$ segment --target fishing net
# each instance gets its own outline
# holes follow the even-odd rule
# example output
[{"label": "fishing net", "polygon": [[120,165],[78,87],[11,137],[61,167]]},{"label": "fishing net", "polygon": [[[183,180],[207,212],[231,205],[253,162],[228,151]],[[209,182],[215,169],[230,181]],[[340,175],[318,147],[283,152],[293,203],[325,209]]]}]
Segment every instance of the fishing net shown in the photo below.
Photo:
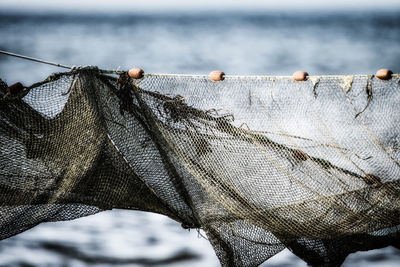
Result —
[{"label": "fishing net", "polygon": [[142,210],[163,214],[181,223],[184,228],[200,228],[204,230],[223,266],[257,266],[286,247],[310,264],[316,266],[336,266],[341,264],[349,253],[388,246],[399,246],[400,204],[400,93],[399,74],[388,80],[381,80],[373,76],[309,77],[307,81],[297,82],[288,77],[227,77],[222,82],[213,82],[204,76],[148,75],[135,81],[123,73],[118,76],[108,75],[93,67],[50,76],[44,81],[13,94],[3,82],[0,87],[0,239],[10,237],[43,222],[68,220],[115,208]]}]

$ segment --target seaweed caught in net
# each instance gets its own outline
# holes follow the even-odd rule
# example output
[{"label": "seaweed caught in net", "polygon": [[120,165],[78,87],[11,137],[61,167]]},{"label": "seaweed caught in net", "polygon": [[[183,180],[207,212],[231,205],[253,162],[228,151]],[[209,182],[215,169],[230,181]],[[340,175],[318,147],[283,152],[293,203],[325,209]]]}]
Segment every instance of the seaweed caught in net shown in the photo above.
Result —
[{"label": "seaweed caught in net", "polygon": [[213,82],[202,76],[149,75],[139,80],[130,79],[125,72],[116,78],[92,68],[54,75],[28,88],[18,97],[10,95],[4,82],[0,88],[0,240],[15,235],[42,222],[68,220],[115,208],[142,210],[163,214],[179,222],[186,228],[200,228],[204,230],[223,266],[257,266],[286,247],[313,266],[339,266],[349,253],[388,246],[399,246],[400,204],[400,119],[399,115],[400,87],[398,74],[386,81],[370,76],[313,77],[301,83],[284,77],[228,77],[222,82]]}]

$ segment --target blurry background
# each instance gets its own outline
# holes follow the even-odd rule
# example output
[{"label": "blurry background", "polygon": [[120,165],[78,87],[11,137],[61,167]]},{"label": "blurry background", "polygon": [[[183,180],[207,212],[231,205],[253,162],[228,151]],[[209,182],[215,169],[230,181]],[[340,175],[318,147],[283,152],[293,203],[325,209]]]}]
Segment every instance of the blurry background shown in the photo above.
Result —
[{"label": "blurry background", "polygon": [[[240,1],[198,1],[170,0],[130,1],[116,0],[110,1],[0,0],[0,49],[70,65],[95,65],[105,69],[140,67],[150,73],[185,73],[208,74],[211,70],[220,69],[228,74],[269,75],[290,75],[297,70],[304,70],[312,74],[374,74],[378,68],[391,68],[396,74],[400,72],[400,0],[362,1],[328,0],[324,1],[310,0],[299,1],[283,0],[266,3],[254,0]],[[46,223],[19,235],[0,242],[0,266],[107,266],[111,264],[125,266],[220,266],[209,243],[195,230],[188,231],[181,228],[179,224],[163,216],[133,211],[114,210],[68,222]],[[48,66],[0,55],[0,78],[10,84],[19,81],[27,85],[45,78],[52,73],[63,70]],[[400,262],[400,253],[391,247],[383,249],[349,255],[343,266],[398,266]],[[305,266],[304,262],[286,250],[267,261],[264,266]]]}]

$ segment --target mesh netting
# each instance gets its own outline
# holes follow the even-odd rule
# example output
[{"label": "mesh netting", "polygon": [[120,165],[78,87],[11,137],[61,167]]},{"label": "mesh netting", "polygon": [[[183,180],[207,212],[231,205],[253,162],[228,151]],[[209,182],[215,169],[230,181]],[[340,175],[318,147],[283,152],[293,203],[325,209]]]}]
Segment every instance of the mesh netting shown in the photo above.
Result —
[{"label": "mesh netting", "polygon": [[57,74],[15,95],[9,93],[5,84],[0,84],[0,238],[4,239],[28,229],[42,222],[68,220],[115,208],[144,210],[164,214],[181,223],[184,228],[200,228],[205,231],[223,266],[257,266],[286,247],[310,264],[317,266],[336,266],[341,264],[349,253],[388,246],[399,246],[400,204],[400,87],[398,74],[386,81],[370,76],[311,77],[305,82],[296,82],[288,77],[227,77],[221,82],[213,82],[204,76],[148,75],[137,81],[122,73],[119,77],[106,76],[95,69],[83,69],[67,73]]}]

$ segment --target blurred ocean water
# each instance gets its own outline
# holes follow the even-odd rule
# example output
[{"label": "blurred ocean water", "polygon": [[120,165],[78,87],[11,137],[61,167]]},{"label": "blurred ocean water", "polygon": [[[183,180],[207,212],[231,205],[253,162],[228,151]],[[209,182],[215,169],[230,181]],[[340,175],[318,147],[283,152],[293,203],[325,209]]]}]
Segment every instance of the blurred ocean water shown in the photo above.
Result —
[{"label": "blurred ocean water", "polygon": [[[351,13],[232,13],[213,13],[113,14],[29,13],[13,13],[2,10],[0,14],[0,49],[70,65],[95,65],[105,69],[140,67],[151,73],[188,73],[205,74],[214,69],[222,69],[226,74],[273,75],[290,75],[297,70],[305,70],[312,74],[374,74],[377,69],[384,67],[400,73],[400,11]],[[0,242],[0,266],[171,266],[220,266],[211,247],[198,231],[182,229],[179,224],[163,216],[135,211],[114,210],[68,222],[46,223],[19,235]],[[45,78],[51,73],[64,70],[0,55],[0,78],[10,84],[19,81],[27,85]],[[343,266],[400,266],[400,253],[396,249],[389,247],[381,250],[356,253],[349,256]],[[286,250],[271,259],[264,266],[307,266],[301,260]]]}]

